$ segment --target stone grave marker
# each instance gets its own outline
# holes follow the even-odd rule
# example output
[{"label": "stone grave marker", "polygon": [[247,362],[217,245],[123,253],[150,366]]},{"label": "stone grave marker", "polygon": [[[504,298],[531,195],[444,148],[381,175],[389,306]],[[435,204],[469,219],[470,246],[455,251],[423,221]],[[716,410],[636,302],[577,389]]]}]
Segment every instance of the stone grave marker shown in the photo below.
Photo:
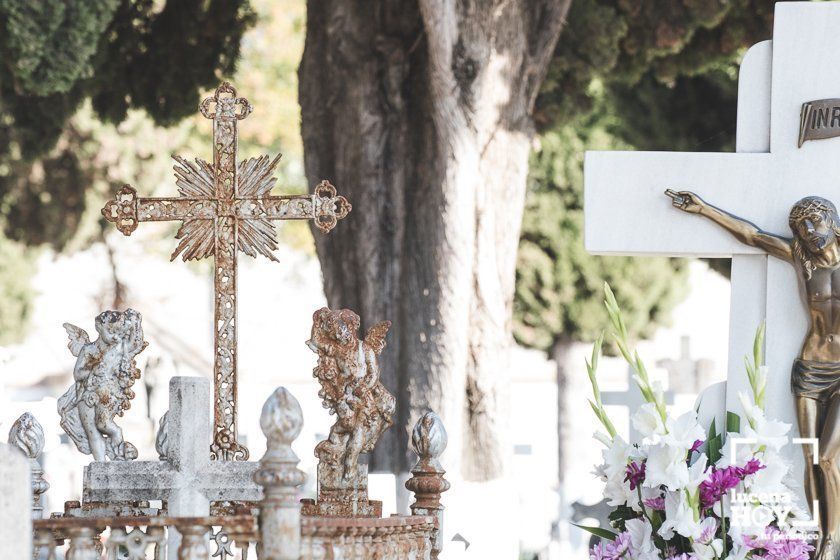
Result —
[{"label": "stone grave marker", "polygon": [[[158,438],[158,450],[164,454],[160,461],[125,461],[93,462],[85,467],[83,501],[89,503],[117,503],[159,500],[165,501],[168,515],[175,517],[202,517],[210,515],[210,502],[235,501],[256,502],[262,498],[262,489],[253,480],[253,475],[260,465],[255,462],[211,461],[207,446],[213,430],[211,415],[211,383],[208,379],[195,377],[173,377],[169,383],[170,407]],[[169,551],[177,550],[178,536],[172,530]]]},{"label": "stone grave marker", "polygon": [[10,560],[30,560],[32,556],[32,515],[28,513],[32,507],[32,492],[30,466],[28,459],[15,447],[8,445],[0,444],[0,542],[3,548],[3,557]]}]

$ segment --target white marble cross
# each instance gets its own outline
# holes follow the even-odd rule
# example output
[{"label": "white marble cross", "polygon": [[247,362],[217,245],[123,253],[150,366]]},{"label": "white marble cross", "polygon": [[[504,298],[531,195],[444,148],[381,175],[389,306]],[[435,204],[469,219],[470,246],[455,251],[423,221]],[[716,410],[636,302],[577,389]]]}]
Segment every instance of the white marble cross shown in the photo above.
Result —
[{"label": "white marble cross", "polygon": [[[259,466],[258,462],[210,461],[207,442],[212,440],[211,399],[211,384],[208,379],[195,377],[173,377],[170,382],[170,404],[166,425],[166,461],[123,461],[93,462],[85,468],[83,498],[85,502],[113,502],[159,500],[166,501],[168,515],[178,517],[201,517],[210,515],[210,503],[220,501],[257,501],[262,499],[262,489],[251,478]],[[178,549],[170,542],[170,551]]]},{"label": "white marble cross", "polygon": [[[819,195],[840,204],[840,139],[813,141],[797,148],[801,105],[814,99],[840,98],[840,3],[777,2],[773,40],[754,45],[745,56],[740,70],[736,153],[588,152],[585,165],[585,244],[590,253],[607,254],[732,257],[732,292],[727,400],[728,410],[740,411],[736,393],[747,388],[742,358],[751,351],[754,332],[763,318],[767,320],[766,361],[770,369],[766,404],[776,417],[796,425],[790,384],[791,368],[807,329],[807,317],[793,267],[744,244],[707,220],[677,211],[663,192],[667,188],[694,191],[710,203],[759,225],[763,229],[790,237],[787,216],[794,203],[806,195]],[[789,453],[801,465],[801,452],[793,448]]]}]

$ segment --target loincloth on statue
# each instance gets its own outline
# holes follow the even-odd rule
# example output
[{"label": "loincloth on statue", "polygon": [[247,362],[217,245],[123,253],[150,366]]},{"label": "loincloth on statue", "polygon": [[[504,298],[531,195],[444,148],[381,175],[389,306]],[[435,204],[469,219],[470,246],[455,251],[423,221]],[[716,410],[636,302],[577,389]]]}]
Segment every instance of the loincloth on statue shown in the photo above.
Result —
[{"label": "loincloth on statue", "polygon": [[793,392],[796,396],[809,398],[821,401],[826,401],[832,399],[834,395],[840,392],[840,362],[825,362],[796,359],[793,364],[791,382]]}]

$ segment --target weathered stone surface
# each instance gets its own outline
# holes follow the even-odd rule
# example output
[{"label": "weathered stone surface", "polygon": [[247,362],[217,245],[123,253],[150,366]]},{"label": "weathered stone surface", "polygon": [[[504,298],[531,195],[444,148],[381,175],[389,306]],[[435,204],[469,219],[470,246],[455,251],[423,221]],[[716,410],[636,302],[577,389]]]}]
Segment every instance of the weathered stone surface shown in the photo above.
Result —
[{"label": "weathered stone surface", "polygon": [[32,513],[33,519],[40,519],[43,514],[42,496],[49,488],[49,483],[44,480],[43,476],[44,472],[39,461],[45,445],[45,439],[43,428],[31,413],[26,412],[19,417],[10,429],[8,441],[12,445],[20,449],[29,460],[30,466],[33,497],[32,502]]},{"label": "weathered stone surface", "polygon": [[432,556],[432,538],[435,526],[435,519],[430,516],[393,516],[386,518],[327,518],[303,517],[301,529],[302,539],[301,558],[316,560],[332,558],[341,558],[345,560],[367,560],[374,558],[385,560],[431,560]]},{"label": "weathered stone surface", "polygon": [[[88,502],[132,502],[154,500],[165,501],[167,515],[179,517],[201,517],[209,515],[211,502],[234,501],[256,502],[263,498],[262,488],[253,481],[253,476],[260,464],[253,462],[211,461],[208,443],[212,441],[211,404],[211,383],[208,379],[193,377],[175,377],[170,382],[170,406],[162,433],[158,433],[159,453],[163,450],[166,461],[145,461],[93,463],[85,468],[82,510]],[[176,529],[169,534],[169,559],[174,560],[180,539]]]},{"label": "weathered stone surface", "polygon": [[26,457],[16,447],[0,444],[0,544],[3,548],[3,558],[11,560],[32,560],[32,519],[29,513],[31,506],[32,495],[30,465]]},{"label": "weathered stone surface", "polygon": [[329,465],[319,464],[317,473],[318,479],[318,501],[311,499],[301,500],[303,515],[308,516],[339,517],[382,517],[382,502],[368,500],[368,470],[367,465],[358,465],[355,479],[355,486],[349,487],[342,485],[335,487],[329,486],[336,481],[335,470]]},{"label": "weathered stone surface", "polygon": [[74,369],[74,383],[58,401],[58,412],[61,417],[61,426],[82,453],[92,454],[96,461],[115,460],[123,461],[137,459],[137,451],[135,446],[124,440],[122,430],[115,422],[115,416],[121,416],[129,407],[134,394],[131,387],[140,376],[140,371],[136,366],[134,359],[147,345],[143,338],[140,314],[131,309],[122,312],[106,311],[96,317],[95,326],[99,338],[91,343],[88,333],[82,329],[68,323],[64,325],[70,339],[68,347],[77,360]]},{"label": "weathered stone surface", "polygon": [[313,373],[321,385],[319,395],[325,408],[337,416],[327,439],[316,445],[315,454],[318,459],[318,497],[316,503],[304,502],[304,515],[341,516],[381,516],[381,504],[367,501],[367,468],[358,462],[360,454],[372,452],[379,438],[392,424],[392,418],[395,408],[395,399],[381,383],[378,357],[385,345],[385,337],[390,326],[389,320],[370,328],[363,340],[358,338],[359,316],[349,309],[333,310],[322,308],[314,313],[311,337],[307,344],[318,356],[318,363]]},{"label": "weathered stone surface", "polygon": [[419,459],[412,470],[412,476],[404,485],[415,494],[415,503],[411,505],[411,510],[414,515],[432,515],[436,521],[432,539],[431,559],[436,559],[443,548],[443,513],[444,507],[441,503],[441,494],[450,488],[450,483],[444,479],[445,472],[439,460],[448,443],[448,436],[441,419],[433,412],[427,412],[417,422],[412,432],[412,446]]},{"label": "weathered stone surface", "polygon": [[92,463],[85,468],[83,502],[128,502],[146,500],[166,500],[168,514],[174,516],[209,516],[211,501],[259,501],[262,497],[262,489],[251,479],[259,464],[246,462],[222,462],[210,461],[208,444],[212,439],[212,426],[210,418],[211,385],[208,379],[188,377],[174,377],[170,383],[170,407],[166,431],[166,461],[147,461]]},{"label": "weathered stone surface", "polygon": [[306,475],[297,468],[299,459],[290,446],[299,435],[303,424],[302,411],[297,399],[281,386],[269,398],[263,406],[260,420],[261,428],[267,439],[267,450],[260,462],[260,468],[255,474],[254,480],[264,488],[265,497],[260,506],[260,519],[261,541],[258,546],[259,557],[275,560],[296,560],[300,557],[301,533],[301,507],[297,499],[297,488],[305,482]]}]

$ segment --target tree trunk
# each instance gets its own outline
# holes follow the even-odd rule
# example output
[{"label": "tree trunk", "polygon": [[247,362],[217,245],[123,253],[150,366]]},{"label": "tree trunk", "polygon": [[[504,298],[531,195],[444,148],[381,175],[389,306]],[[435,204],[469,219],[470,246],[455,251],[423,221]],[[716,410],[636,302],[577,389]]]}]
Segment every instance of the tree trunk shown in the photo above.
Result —
[{"label": "tree trunk", "polygon": [[305,50],[299,72],[306,173],[311,185],[328,177],[353,204],[353,212],[328,236],[316,235],[317,250],[323,269],[326,296],[332,307],[350,307],[359,313],[365,327],[389,318],[394,325],[381,360],[383,382],[398,398],[397,426],[386,434],[375,452],[373,466],[380,470],[407,471],[407,440],[412,421],[428,408],[439,412],[450,434],[447,469],[474,481],[500,477],[507,453],[505,391],[516,251],[523,208],[528,155],[533,132],[531,112],[570,0],[535,0],[531,2],[458,2],[442,0],[309,0]]},{"label": "tree trunk", "polygon": [[570,369],[570,357],[574,345],[573,341],[566,339],[560,339],[555,342],[550,351],[551,359],[555,362],[556,368],[557,402],[558,470],[559,489],[563,490],[565,482],[567,451],[565,444],[568,440],[570,430],[567,401]]}]

